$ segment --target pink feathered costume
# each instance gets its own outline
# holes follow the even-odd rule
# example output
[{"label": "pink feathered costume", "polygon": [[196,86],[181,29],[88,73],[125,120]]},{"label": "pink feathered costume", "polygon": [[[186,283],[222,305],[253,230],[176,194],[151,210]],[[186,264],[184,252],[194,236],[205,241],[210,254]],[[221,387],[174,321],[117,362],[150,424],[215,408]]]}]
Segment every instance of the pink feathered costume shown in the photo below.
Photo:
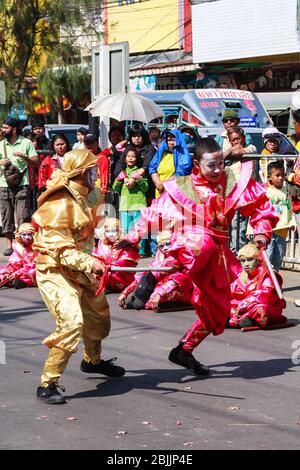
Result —
[{"label": "pink feathered costume", "polygon": [[[176,255],[177,255],[176,247],[174,244],[165,257],[159,249],[157,252],[155,260],[148,265],[151,267],[159,268],[164,267],[173,267],[172,272],[167,273],[154,271],[152,273],[158,281],[148,301],[145,305],[145,309],[153,309],[152,299],[155,294],[160,294],[160,305],[166,302],[179,302],[185,305],[191,304],[191,300],[194,287],[191,279],[187,272],[187,269],[181,264]],[[137,273],[134,280],[122,293],[127,296],[136,288],[141,278],[144,273]]]},{"label": "pink feathered costume", "polygon": [[212,183],[200,175],[198,170],[194,168],[191,176],[177,177],[162,182],[165,190],[161,197],[155,200],[149,208],[142,209],[142,217],[134,229],[136,235],[141,237],[147,232],[149,223],[155,230],[165,228],[171,221],[174,225],[174,229],[178,244],[184,247],[180,261],[189,271],[195,286],[192,302],[195,307],[198,318],[190,328],[181,340],[186,351],[191,352],[208,334],[218,335],[222,333],[231,308],[230,286],[240,269],[240,265],[228,246],[228,230],[232,219],[236,211],[240,210],[241,215],[248,217],[256,235],[261,234],[271,238],[271,231],[278,221],[278,217],[266,195],[265,187],[251,178],[252,168],[252,162],[247,161],[226,167],[217,183]]},{"label": "pink feathered costume", "polygon": [[[105,240],[99,240],[97,248],[93,251],[93,255],[99,258],[106,266],[127,267],[136,267],[140,257],[139,253],[139,249],[136,244],[134,244],[127,240],[122,240],[118,239],[115,243],[111,244]],[[124,288],[128,286],[134,279],[134,273],[130,272],[111,272],[109,271],[105,273],[105,287],[110,289],[113,292],[122,292]]]},{"label": "pink feathered costume", "polygon": [[[36,266],[35,259],[39,253],[33,251],[31,247],[27,248],[18,242],[13,242],[13,252],[8,261],[7,265],[3,267],[0,267],[0,283],[6,276],[10,276],[11,281],[15,279],[22,280],[26,285],[28,287],[36,286]],[[7,285],[10,286],[9,282]]]},{"label": "pink feathered costume", "polygon": [[[265,327],[269,324],[282,324],[287,322],[287,318],[281,313],[286,306],[285,300],[279,298],[274,287],[274,284],[267,268],[265,265],[260,265],[245,277],[244,270],[231,285],[231,311],[229,323],[231,327],[239,327],[240,321],[246,318],[254,319],[258,326]],[[283,282],[280,274],[275,273],[278,281],[281,286]]]}]

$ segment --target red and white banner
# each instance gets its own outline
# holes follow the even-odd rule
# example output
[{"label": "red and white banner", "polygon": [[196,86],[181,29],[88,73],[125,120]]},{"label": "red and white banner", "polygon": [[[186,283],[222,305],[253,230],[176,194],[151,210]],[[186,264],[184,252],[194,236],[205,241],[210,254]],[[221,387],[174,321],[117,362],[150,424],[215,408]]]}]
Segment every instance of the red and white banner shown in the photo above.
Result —
[{"label": "red and white banner", "polygon": [[215,89],[203,89],[199,90],[195,90],[196,94],[199,99],[229,99],[250,100],[254,100],[254,97],[252,93],[248,91],[240,90]]}]

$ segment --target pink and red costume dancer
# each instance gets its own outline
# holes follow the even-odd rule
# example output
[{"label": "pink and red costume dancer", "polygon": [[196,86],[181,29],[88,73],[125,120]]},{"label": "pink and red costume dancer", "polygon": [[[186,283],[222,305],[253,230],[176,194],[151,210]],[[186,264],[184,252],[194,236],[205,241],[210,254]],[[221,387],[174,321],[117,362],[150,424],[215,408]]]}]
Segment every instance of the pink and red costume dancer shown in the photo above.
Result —
[{"label": "pink and red costume dancer", "polygon": [[[244,268],[231,286],[231,312],[229,322],[229,326],[236,327],[250,326],[254,324],[263,328],[270,324],[283,324],[287,322],[287,318],[281,313],[286,306],[285,300],[279,298],[267,267],[260,259],[260,253],[256,246],[252,244],[246,244],[239,252],[238,257],[241,263]],[[276,272],[275,272],[279,285],[282,286],[282,277]]]},{"label": "pink and red costume dancer", "polygon": [[200,365],[192,355],[182,354],[180,350],[190,354],[209,334],[218,335],[222,333],[231,308],[230,286],[240,269],[240,265],[228,247],[228,231],[235,212],[240,209],[241,215],[248,217],[254,230],[255,242],[264,245],[270,241],[272,228],[276,225],[278,218],[266,195],[265,187],[251,178],[252,162],[238,162],[224,169],[224,159],[221,149],[213,139],[206,138],[198,141],[195,147],[194,166],[191,176],[177,177],[164,181],[164,192],[159,199],[154,200],[151,207],[142,210],[142,218],[135,227],[136,236],[141,236],[147,229],[148,222],[154,227],[172,222],[177,235],[177,243],[184,247],[180,260],[190,271],[191,277],[196,287],[192,301],[198,317],[181,340],[179,346],[171,351],[169,359],[199,373],[208,373],[208,369],[198,372]]},{"label": "pink and red costume dancer", "polygon": [[[1,284],[11,287],[19,288],[36,286],[36,267],[35,258],[37,257],[38,253],[32,250],[33,236],[35,232],[35,229],[31,223],[22,223],[15,235],[15,240],[13,243],[13,252],[8,261],[7,265],[3,267],[0,267],[0,284]],[[9,280],[6,284],[5,280]]]},{"label": "pink and red costume dancer", "polygon": [[[93,256],[95,256],[108,267],[136,267],[140,257],[138,243],[135,244],[128,240],[121,237],[120,224],[118,219],[113,218],[109,218],[105,221],[104,228],[104,234],[103,238],[99,240],[97,248],[93,250]],[[104,283],[107,290],[113,292],[120,292],[134,280],[134,272],[110,272],[109,270],[104,273],[105,278]]]},{"label": "pink and red costume dancer", "polygon": [[[158,234],[157,239],[158,245],[158,249],[155,260],[148,265],[155,268],[172,267],[172,271],[168,272],[153,271],[152,274],[158,281],[149,299],[145,304],[144,309],[156,309],[166,302],[177,302],[186,305],[190,305],[194,288],[193,283],[189,275],[187,270],[181,263],[177,257],[176,243],[172,243],[172,233],[166,230]],[[138,285],[140,280],[144,273],[137,273],[134,280],[122,293],[119,299],[120,305],[124,305],[123,299],[125,300],[131,292],[133,292]],[[179,251],[182,252],[182,246]]]}]

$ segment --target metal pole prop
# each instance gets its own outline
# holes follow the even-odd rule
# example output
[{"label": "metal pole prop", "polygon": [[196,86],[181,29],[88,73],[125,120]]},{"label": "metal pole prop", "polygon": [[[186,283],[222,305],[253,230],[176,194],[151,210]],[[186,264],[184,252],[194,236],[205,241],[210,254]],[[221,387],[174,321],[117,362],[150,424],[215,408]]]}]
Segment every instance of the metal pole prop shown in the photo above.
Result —
[{"label": "metal pole prop", "polygon": [[276,275],[274,271],[271,263],[265,250],[262,250],[263,257],[270,274],[274,283],[274,286],[278,295],[280,299],[283,299],[283,294],[280,286],[277,279]]},{"label": "metal pole prop", "polygon": [[171,267],[163,267],[159,268],[151,267],[118,267],[113,266],[109,268],[109,271],[114,272],[168,272],[172,271],[173,268]]}]

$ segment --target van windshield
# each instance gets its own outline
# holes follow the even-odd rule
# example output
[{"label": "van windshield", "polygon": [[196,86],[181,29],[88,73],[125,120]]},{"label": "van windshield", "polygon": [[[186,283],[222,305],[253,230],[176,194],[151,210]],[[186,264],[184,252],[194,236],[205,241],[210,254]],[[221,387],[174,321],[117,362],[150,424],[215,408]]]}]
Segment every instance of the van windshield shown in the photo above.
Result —
[{"label": "van windshield", "polygon": [[58,130],[56,131],[52,129],[48,129],[49,138],[52,140],[54,136],[58,133],[63,133],[66,137],[68,140],[71,146],[72,147],[77,141],[77,136],[76,138],[77,130],[78,129],[62,129],[58,131]]}]

